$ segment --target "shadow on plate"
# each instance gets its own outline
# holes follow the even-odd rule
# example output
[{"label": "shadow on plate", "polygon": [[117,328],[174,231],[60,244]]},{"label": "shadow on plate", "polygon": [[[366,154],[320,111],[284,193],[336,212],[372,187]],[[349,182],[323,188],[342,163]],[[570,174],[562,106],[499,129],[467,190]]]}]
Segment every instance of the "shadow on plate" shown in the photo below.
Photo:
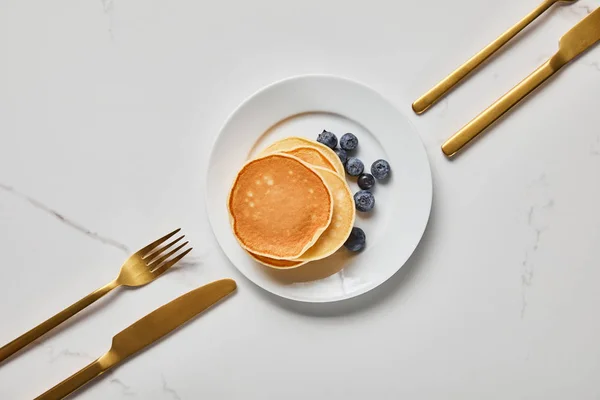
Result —
[{"label": "shadow on plate", "polygon": [[[398,272],[380,286],[366,293],[350,299],[328,303],[304,303],[282,298],[263,290],[256,286],[252,285],[256,292],[278,306],[290,311],[300,314],[317,317],[333,317],[361,313],[384,301],[410,283],[420,265],[433,244],[432,234],[434,222],[435,205],[432,205],[430,217],[424,234],[419,244],[411,256]],[[323,261],[310,263],[296,270],[284,271],[277,271],[264,267],[271,276],[283,283],[291,283],[292,277],[297,282],[304,282],[317,279],[322,279],[342,271],[344,264],[343,259],[355,256],[343,251],[329,258],[330,262]],[[288,273],[294,271],[295,275],[286,276],[284,272]]]}]

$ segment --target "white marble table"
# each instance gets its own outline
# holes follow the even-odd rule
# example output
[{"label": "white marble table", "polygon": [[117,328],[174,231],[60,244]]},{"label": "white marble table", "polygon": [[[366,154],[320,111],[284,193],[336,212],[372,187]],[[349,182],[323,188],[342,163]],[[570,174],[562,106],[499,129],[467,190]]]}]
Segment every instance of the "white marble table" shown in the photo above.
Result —
[{"label": "white marble table", "polygon": [[[195,248],[191,263],[144,288],[113,293],[0,368],[0,400],[32,399],[106,351],[114,334],[158,306],[195,287],[220,277],[233,277],[240,283],[237,295],[78,393],[77,399],[411,399],[600,399],[600,288],[600,46],[579,59],[452,163],[438,150],[442,141],[538,66],[556,50],[559,37],[600,3],[590,0],[552,10],[469,81],[421,118],[409,112],[411,101],[535,6],[539,0],[369,1],[146,1],[2,0],[0,12],[0,344],[10,340],[111,279],[128,252],[175,227],[182,226]],[[228,114],[247,96],[272,81],[304,73],[328,73],[355,79],[374,87],[410,116],[427,146],[434,176],[434,203],[431,221],[421,246],[406,266],[379,290],[341,304],[309,307],[278,300],[248,282],[230,265],[217,246],[206,219],[203,183],[210,143]]]}]

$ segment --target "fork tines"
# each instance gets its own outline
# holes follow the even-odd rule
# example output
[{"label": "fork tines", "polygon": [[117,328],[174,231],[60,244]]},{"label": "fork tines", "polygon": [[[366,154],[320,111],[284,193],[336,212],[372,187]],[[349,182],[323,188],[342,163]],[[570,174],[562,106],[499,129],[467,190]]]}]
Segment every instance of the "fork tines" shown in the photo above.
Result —
[{"label": "fork tines", "polygon": [[167,252],[171,247],[183,239],[185,235],[179,237],[162,246],[161,245],[177,234],[182,229],[177,229],[150,244],[137,252],[144,260],[147,264],[151,272],[156,273],[162,273],[174,265],[189,253],[192,249],[191,247],[178,254],[176,254],[190,242],[186,241],[173,249]]}]

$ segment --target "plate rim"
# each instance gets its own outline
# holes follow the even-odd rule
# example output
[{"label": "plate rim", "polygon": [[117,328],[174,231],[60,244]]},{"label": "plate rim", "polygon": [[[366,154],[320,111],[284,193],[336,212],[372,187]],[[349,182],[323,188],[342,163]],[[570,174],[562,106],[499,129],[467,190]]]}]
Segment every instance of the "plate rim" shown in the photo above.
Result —
[{"label": "plate rim", "polygon": [[[213,138],[210,148],[206,172],[204,176],[205,199],[205,208],[213,236],[216,240],[219,247],[229,262],[246,279],[264,291],[280,298],[301,303],[314,304],[336,303],[358,297],[378,288],[388,281],[400,271],[412,257],[420,244],[429,225],[433,203],[433,178],[431,164],[424,141],[412,121],[391,100],[369,85],[354,79],[332,74],[320,74],[316,73],[294,75],[274,81],[260,88],[243,99],[227,117],[220,127],[217,134]],[[236,266],[223,247],[215,231],[213,220],[210,216],[208,187],[210,167],[212,163],[215,148],[224,130],[240,111],[246,105],[256,97],[274,87],[303,79],[327,79],[339,81],[364,88],[374,93],[393,108],[397,112],[402,115],[418,138],[427,162],[428,191],[427,212],[423,227],[408,256],[394,272],[373,286],[358,290],[352,294],[337,298],[329,299],[321,298],[311,299],[301,298],[291,295],[278,293],[258,283]]]}]

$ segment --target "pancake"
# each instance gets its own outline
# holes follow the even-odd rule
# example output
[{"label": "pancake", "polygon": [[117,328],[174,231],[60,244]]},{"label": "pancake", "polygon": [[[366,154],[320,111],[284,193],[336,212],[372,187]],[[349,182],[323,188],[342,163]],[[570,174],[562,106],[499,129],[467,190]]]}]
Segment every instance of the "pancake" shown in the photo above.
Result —
[{"label": "pancake", "polygon": [[281,284],[288,285],[298,283],[310,282],[323,279],[338,273],[346,267],[351,260],[355,257],[350,251],[339,251],[324,259],[308,263],[296,268],[281,268],[265,266],[261,264],[254,266],[260,269],[272,279]]},{"label": "pancake", "polygon": [[298,267],[308,262],[322,259],[327,257],[336,252],[344,243],[347,239],[353,227],[356,213],[352,194],[345,180],[341,178],[334,172],[323,168],[315,167],[315,170],[320,174],[333,196],[334,202],[332,220],[329,226],[313,246],[295,260],[278,260],[249,253],[253,258],[260,263],[266,266],[278,269],[288,269]]},{"label": "pancake", "polygon": [[[341,177],[345,177],[345,172],[343,164],[335,152],[328,147],[318,142],[299,137],[289,137],[274,143],[262,151],[260,155],[272,154],[274,153],[283,152],[287,153],[292,150],[302,147],[303,148],[309,147],[317,150],[328,162]],[[298,157],[307,162],[311,163],[312,162],[297,155]]]},{"label": "pancake", "polygon": [[272,268],[281,269],[289,269],[297,267],[306,264],[306,261],[280,260],[274,259],[262,256],[257,255],[250,252],[247,253],[256,261],[264,265]]},{"label": "pancake", "polygon": [[337,251],[345,242],[348,238],[354,225],[356,211],[353,196],[345,180],[332,171],[317,167],[314,168],[321,175],[333,196],[334,200],[333,214],[331,223],[315,244],[299,257],[296,259],[299,261],[313,261],[322,259],[329,256]]},{"label": "pancake", "polygon": [[257,255],[280,260],[292,260],[300,256],[316,242],[330,224],[333,212],[333,197],[322,177],[308,164],[293,156],[279,153],[265,156],[248,162],[237,175],[229,195],[228,206],[233,232],[241,246],[248,251]]},{"label": "pancake", "polygon": [[337,172],[333,164],[325,157],[321,151],[313,147],[304,146],[300,146],[287,150],[281,152],[292,155],[312,165],[327,169],[337,174]]}]

